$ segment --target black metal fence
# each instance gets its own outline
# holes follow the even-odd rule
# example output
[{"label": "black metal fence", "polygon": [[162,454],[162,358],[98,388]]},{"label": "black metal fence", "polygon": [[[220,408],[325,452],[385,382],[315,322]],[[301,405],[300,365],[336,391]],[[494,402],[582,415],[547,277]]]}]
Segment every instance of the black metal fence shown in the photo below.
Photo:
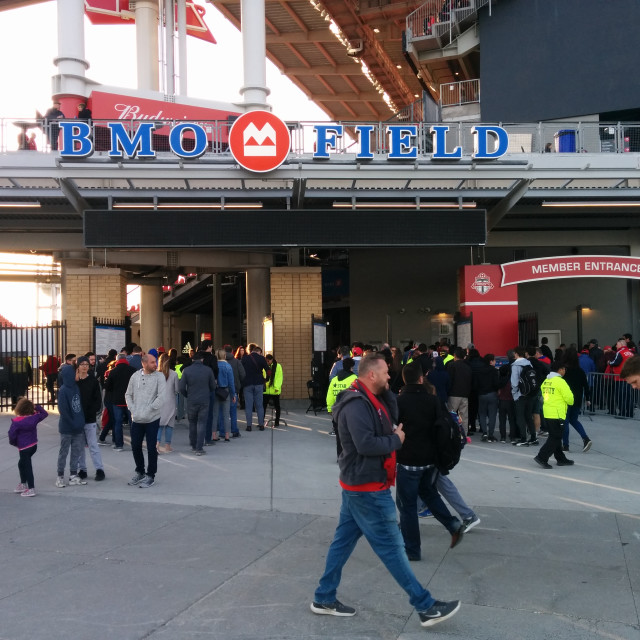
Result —
[{"label": "black metal fence", "polygon": [[55,322],[50,325],[42,326],[0,326],[0,411],[10,411],[14,407],[18,397],[24,396],[44,406],[54,406],[57,389],[57,372],[66,352],[66,322]]}]

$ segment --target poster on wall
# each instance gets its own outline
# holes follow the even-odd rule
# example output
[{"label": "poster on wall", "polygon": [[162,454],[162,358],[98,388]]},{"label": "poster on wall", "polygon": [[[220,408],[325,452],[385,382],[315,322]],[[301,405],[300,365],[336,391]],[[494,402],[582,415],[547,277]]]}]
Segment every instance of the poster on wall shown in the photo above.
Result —
[{"label": "poster on wall", "polygon": [[109,350],[114,349],[119,352],[126,346],[126,329],[123,327],[116,327],[101,325],[96,325],[94,331],[94,335],[95,353],[99,355],[104,355],[108,354]]}]

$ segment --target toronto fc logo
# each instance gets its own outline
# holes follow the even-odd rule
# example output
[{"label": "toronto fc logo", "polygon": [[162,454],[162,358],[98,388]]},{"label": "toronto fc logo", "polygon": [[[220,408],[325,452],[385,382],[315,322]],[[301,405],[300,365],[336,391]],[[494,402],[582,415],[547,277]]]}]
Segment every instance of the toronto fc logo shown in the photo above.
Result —
[{"label": "toronto fc logo", "polygon": [[483,295],[487,294],[494,286],[489,277],[484,273],[479,273],[475,278],[474,282],[471,286],[478,294]]}]

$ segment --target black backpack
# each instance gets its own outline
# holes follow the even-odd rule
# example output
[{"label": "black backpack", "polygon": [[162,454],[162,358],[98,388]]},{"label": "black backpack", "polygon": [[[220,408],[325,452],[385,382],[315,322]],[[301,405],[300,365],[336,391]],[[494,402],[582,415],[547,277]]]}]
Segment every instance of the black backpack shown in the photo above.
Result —
[{"label": "black backpack", "polygon": [[528,364],[521,367],[518,386],[518,387],[522,396],[535,396],[540,388],[540,384],[535,370],[531,364]]},{"label": "black backpack", "polygon": [[460,459],[461,451],[466,441],[466,437],[463,433],[463,429],[449,411],[444,408],[440,408],[436,419],[434,423],[434,430],[438,463],[438,469],[446,475],[451,470],[456,466]]}]

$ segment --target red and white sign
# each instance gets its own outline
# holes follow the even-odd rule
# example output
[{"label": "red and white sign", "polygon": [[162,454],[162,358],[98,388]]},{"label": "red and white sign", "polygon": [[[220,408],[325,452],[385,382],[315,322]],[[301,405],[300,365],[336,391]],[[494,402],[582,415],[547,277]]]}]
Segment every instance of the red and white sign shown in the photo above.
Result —
[{"label": "red and white sign", "polygon": [[571,255],[573,256],[559,256],[547,258],[532,259],[502,264],[502,286],[513,284],[543,280],[565,278],[588,277],[612,277],[636,279],[640,279],[640,257],[626,257],[595,255],[583,256]]},{"label": "red and white sign", "polygon": [[[89,105],[94,120],[148,120],[159,121],[166,120],[170,123],[177,121],[185,121],[203,123],[208,138],[221,142],[227,142],[228,122],[230,116],[235,117],[239,113],[229,111],[181,104],[105,92],[93,91],[90,98]],[[168,135],[168,128],[163,127],[155,130],[157,134]],[[186,133],[184,137],[192,137],[191,133]],[[214,131],[214,126],[219,129]]]},{"label": "red and white sign", "polygon": [[229,133],[229,146],[234,159],[244,168],[253,172],[266,172],[274,170],[282,164],[288,155],[291,143],[289,129],[283,121],[272,113],[265,111],[251,111],[240,116],[234,123]]},{"label": "red and white sign", "polygon": [[463,317],[472,317],[472,341],[481,353],[492,353],[503,356],[518,343],[518,301],[517,286],[500,286],[500,266],[484,264],[479,265],[461,267],[459,271],[459,307]]},{"label": "red and white sign", "polygon": [[[118,24],[135,22],[135,13],[130,7],[129,0],[85,0],[85,12],[90,21],[94,24]],[[216,40],[210,31],[204,20],[205,8],[187,0],[186,7],[186,28],[187,34],[212,43],[216,44]],[[177,28],[177,5],[176,7],[176,30]]]}]

